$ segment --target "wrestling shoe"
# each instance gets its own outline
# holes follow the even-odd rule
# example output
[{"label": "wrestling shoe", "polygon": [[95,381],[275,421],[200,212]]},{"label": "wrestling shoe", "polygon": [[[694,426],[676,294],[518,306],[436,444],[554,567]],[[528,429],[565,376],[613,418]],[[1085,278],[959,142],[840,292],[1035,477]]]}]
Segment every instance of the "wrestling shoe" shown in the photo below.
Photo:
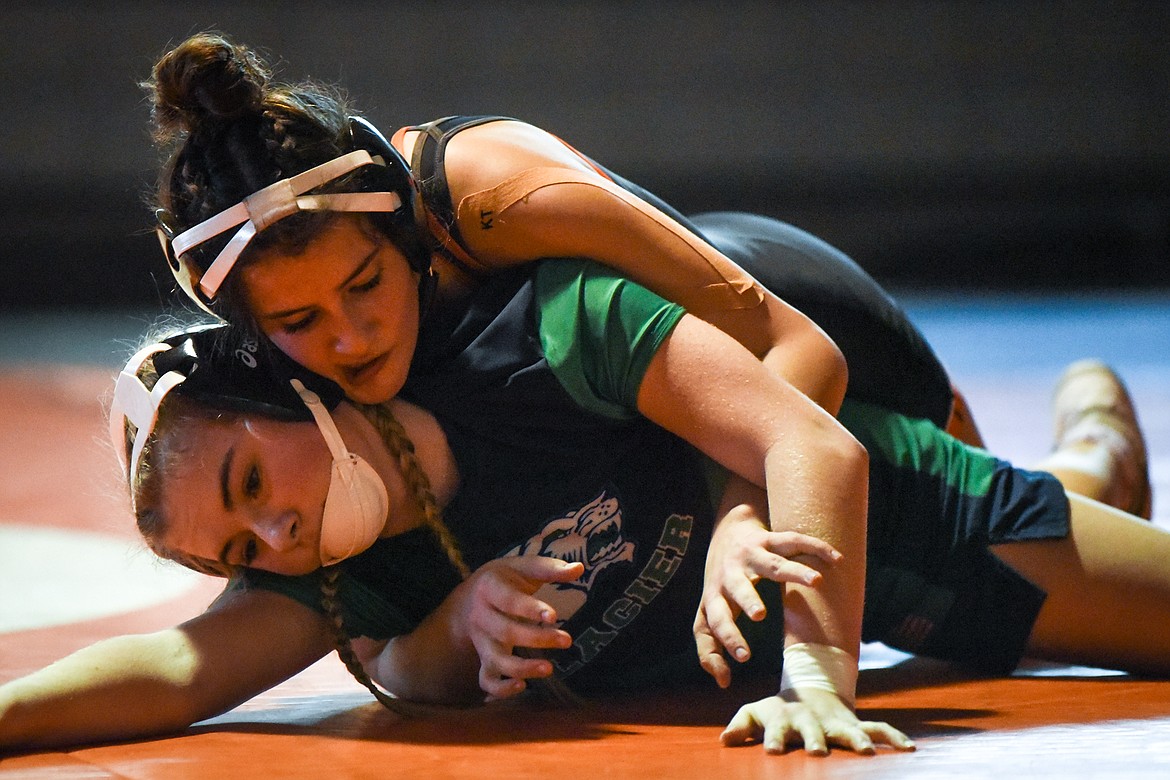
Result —
[{"label": "wrestling shoe", "polygon": [[1132,400],[1120,378],[1107,365],[1096,360],[1080,360],[1067,367],[1054,392],[1053,405],[1055,438],[1054,453],[1058,459],[1063,453],[1075,457],[1074,453],[1088,451],[1101,446],[1111,455],[1111,467],[1107,470],[1104,494],[1100,499],[1105,503],[1145,519],[1150,519],[1152,512],[1152,498],[1146,445],[1137,419]]}]

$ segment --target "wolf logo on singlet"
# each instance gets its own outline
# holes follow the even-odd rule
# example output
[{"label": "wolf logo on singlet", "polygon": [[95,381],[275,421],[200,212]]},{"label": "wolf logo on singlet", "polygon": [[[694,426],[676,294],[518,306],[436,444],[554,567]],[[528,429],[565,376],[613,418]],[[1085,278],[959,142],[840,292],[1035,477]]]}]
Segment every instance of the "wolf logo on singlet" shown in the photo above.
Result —
[{"label": "wolf logo on singlet", "polygon": [[535,594],[555,608],[561,624],[571,618],[588,599],[590,589],[600,573],[612,564],[633,562],[636,544],[626,540],[623,534],[620,498],[610,496],[604,491],[584,506],[549,522],[528,540],[509,551],[505,555],[538,555],[558,558],[570,562],[581,561],[585,566],[585,572],[579,580],[569,583],[548,583]]}]

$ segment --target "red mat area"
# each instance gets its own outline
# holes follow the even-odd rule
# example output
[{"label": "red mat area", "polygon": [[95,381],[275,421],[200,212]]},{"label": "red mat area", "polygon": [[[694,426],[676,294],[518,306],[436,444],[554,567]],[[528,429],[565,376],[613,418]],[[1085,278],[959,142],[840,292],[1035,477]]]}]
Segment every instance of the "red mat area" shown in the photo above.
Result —
[{"label": "red mat area", "polygon": [[[1118,676],[1080,676],[1081,670],[1044,670],[1051,675],[989,680],[968,678],[943,665],[919,660],[862,673],[858,706],[863,716],[891,721],[919,741],[918,753],[859,757],[839,752],[824,760],[801,755],[767,756],[757,747],[725,749],[718,746],[718,733],[748,692],[682,691],[574,709],[552,708],[530,703],[501,703],[473,710],[452,710],[403,722],[379,708],[332,657],[224,717],[167,739],[1,758],[0,776],[81,778],[336,777],[542,777],[589,773],[608,778],[713,777],[903,778],[1077,776],[1170,777],[1170,685]],[[111,372],[96,369],[10,370],[0,373],[0,469],[6,475],[0,493],[0,523],[94,530],[130,541],[136,539],[117,479],[117,467],[106,442],[102,398],[108,390]],[[107,635],[158,629],[197,613],[219,589],[210,579],[165,602],[123,614],[0,635],[0,681],[12,679]],[[37,599],[37,591],[0,573],[0,588],[24,588],[28,599]]]}]

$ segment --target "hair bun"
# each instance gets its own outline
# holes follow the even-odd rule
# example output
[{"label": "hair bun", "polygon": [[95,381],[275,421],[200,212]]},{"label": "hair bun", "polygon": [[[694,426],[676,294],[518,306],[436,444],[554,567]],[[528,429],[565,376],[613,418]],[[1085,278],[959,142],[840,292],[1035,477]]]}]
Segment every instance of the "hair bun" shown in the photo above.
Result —
[{"label": "hair bun", "polygon": [[245,47],[234,44],[222,35],[211,33],[200,33],[179,44],[160,59],[153,70],[151,81],[144,85],[153,95],[153,117],[156,135],[164,139],[183,133],[198,135],[250,114],[259,115],[268,86],[270,74],[266,64]]}]

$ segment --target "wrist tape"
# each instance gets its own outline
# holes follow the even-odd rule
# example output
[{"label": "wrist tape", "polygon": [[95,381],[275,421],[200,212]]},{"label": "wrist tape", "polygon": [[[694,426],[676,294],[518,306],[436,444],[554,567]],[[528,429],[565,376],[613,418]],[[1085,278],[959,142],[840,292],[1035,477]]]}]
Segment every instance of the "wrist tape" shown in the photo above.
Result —
[{"label": "wrist tape", "polygon": [[803,689],[815,688],[835,693],[851,707],[855,704],[858,669],[857,660],[847,652],[833,646],[809,643],[800,643],[786,647],[783,653],[784,659],[780,691],[781,695]]}]

